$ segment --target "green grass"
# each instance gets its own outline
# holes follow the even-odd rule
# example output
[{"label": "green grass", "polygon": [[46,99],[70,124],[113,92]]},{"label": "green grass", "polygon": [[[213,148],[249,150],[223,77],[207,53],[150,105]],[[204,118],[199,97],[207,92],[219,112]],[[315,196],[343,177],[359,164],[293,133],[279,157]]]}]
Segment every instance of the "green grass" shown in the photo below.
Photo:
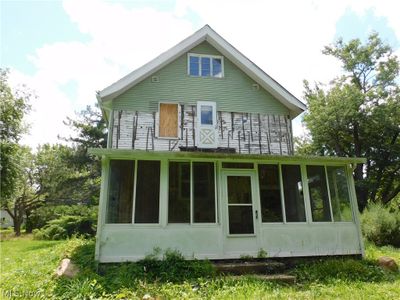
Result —
[{"label": "green grass", "polygon": [[[146,294],[163,299],[400,299],[400,273],[392,273],[384,271],[375,265],[374,260],[381,255],[392,256],[400,265],[400,249],[367,245],[367,260],[343,259],[326,259],[302,264],[291,271],[298,276],[296,285],[289,285],[267,282],[250,277],[243,277],[239,279],[215,276],[209,268],[209,264],[200,262],[192,264],[183,262],[176,253],[169,253],[166,258],[167,264],[150,258],[138,264],[101,265],[97,273],[97,267],[93,260],[94,242],[90,240],[72,239],[65,241],[35,241],[29,235],[18,238],[7,238],[0,243],[1,251],[0,299],[6,299],[11,293],[17,299],[140,299]],[[78,277],[72,280],[55,278],[53,273],[62,257],[70,257],[83,269]]]}]

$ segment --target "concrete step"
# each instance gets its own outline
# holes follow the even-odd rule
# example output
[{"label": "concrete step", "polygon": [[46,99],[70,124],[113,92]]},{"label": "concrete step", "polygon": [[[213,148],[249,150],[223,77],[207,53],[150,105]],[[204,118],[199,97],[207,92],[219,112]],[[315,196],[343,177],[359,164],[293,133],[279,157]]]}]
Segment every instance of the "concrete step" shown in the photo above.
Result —
[{"label": "concrete step", "polygon": [[[270,281],[289,284],[294,284],[296,281],[296,277],[292,275],[284,274],[271,274],[267,275],[255,274],[251,274],[253,275],[248,275],[248,277],[254,278],[266,281]],[[229,278],[236,279],[240,279],[243,277],[241,276],[235,275],[233,276],[229,276]]]},{"label": "concrete step", "polygon": [[242,262],[223,262],[213,263],[218,273],[225,274],[241,275],[248,274],[262,274],[262,275],[279,273],[285,270],[286,268],[285,264],[280,262],[272,261],[246,261]]}]

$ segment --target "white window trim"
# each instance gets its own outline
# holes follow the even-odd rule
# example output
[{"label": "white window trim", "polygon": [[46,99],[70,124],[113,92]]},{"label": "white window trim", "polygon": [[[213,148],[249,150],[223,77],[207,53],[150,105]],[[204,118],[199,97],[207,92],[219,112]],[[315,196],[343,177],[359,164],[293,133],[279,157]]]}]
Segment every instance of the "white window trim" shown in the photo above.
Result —
[{"label": "white window trim", "polygon": [[[187,60],[187,75],[193,77],[212,78],[224,78],[224,57],[222,56],[214,55],[202,54],[192,53],[188,53]],[[193,75],[190,74],[190,57],[197,57],[200,59],[199,64],[199,72],[197,76]],[[201,58],[210,58],[210,76],[201,76]],[[213,58],[220,59],[221,59],[221,76],[213,76],[213,67],[212,60]]]},{"label": "white window trim", "polygon": [[[179,140],[181,138],[180,134],[181,122],[181,113],[181,106],[179,103],[170,101],[162,101],[158,103],[158,111],[156,114],[156,121],[157,119],[155,131],[156,133],[156,137],[159,139],[175,140]],[[177,105],[178,110],[177,119],[178,117],[177,124],[178,124],[177,129],[177,136],[175,137],[168,137],[160,136],[160,108],[161,104],[172,104]]]}]

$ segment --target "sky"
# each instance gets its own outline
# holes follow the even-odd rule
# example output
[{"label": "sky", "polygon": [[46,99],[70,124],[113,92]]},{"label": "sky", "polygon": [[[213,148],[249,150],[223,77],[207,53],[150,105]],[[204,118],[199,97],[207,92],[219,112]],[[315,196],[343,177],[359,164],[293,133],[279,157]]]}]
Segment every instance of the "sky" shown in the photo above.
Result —
[{"label": "sky", "polygon": [[[71,130],[62,122],[88,106],[96,103],[95,92],[101,90],[175,45],[202,27],[207,23],[230,43],[303,102],[303,81],[327,83],[341,72],[340,65],[334,58],[322,54],[323,47],[332,43],[341,37],[346,41],[357,38],[364,41],[372,31],[378,32],[383,40],[394,48],[400,58],[400,2],[393,0],[337,0],[333,1],[319,0],[174,0],[130,0],[118,1],[82,0],[50,0],[46,1],[0,0],[0,67],[10,69],[9,82],[14,90],[25,86],[37,96],[31,99],[32,110],[25,120],[30,126],[30,132],[21,142],[34,148],[39,144],[60,142],[58,136],[70,136]],[[306,133],[299,116],[294,122],[294,132],[297,137]]]}]

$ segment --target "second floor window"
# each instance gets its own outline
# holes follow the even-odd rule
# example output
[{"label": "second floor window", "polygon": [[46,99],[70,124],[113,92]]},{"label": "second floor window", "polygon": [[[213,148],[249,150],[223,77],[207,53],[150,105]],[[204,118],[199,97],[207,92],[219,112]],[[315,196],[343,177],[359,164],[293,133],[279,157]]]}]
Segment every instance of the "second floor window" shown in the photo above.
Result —
[{"label": "second floor window", "polygon": [[220,56],[203,55],[195,54],[188,54],[188,73],[190,76],[205,77],[210,77],[223,78],[223,58]]}]

